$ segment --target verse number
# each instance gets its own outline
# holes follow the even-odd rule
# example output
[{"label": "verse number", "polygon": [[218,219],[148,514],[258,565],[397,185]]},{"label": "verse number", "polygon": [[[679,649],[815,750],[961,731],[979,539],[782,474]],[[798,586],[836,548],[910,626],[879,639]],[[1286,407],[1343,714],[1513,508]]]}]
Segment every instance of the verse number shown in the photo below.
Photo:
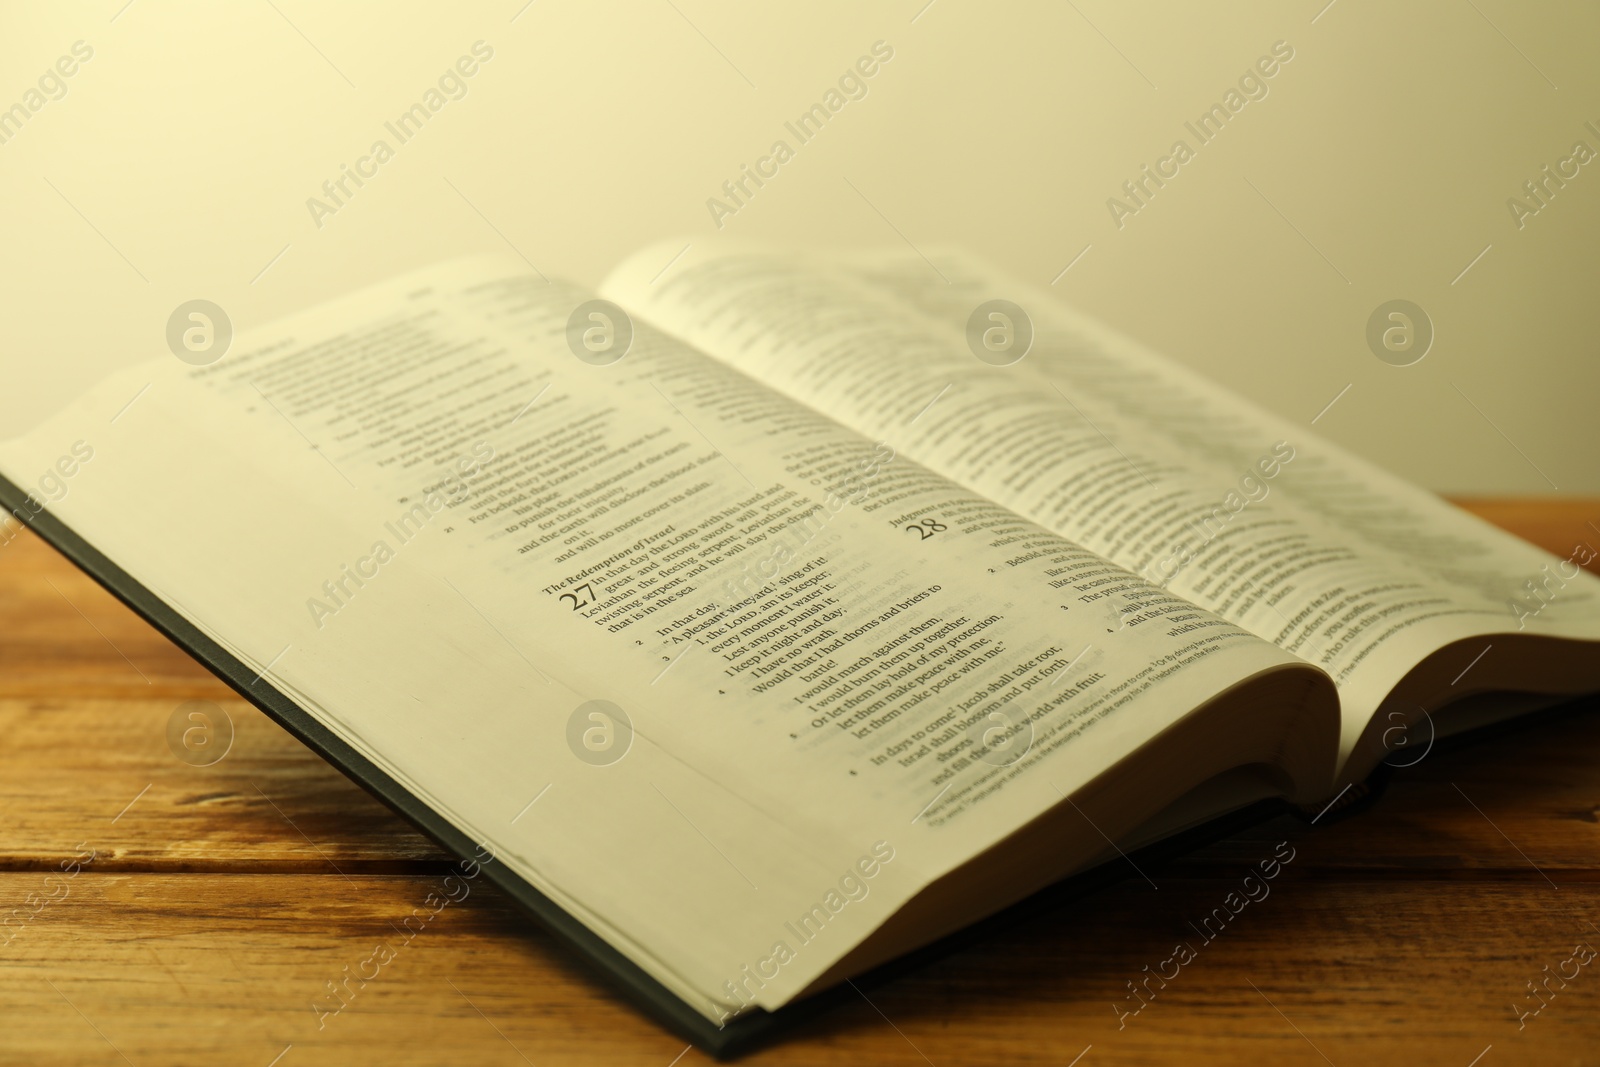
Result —
[{"label": "verse number", "polygon": [[589,582],[575,587],[572,592],[562,593],[558,599],[565,601],[571,601],[571,610],[576,611],[595,602],[596,597]]},{"label": "verse number", "polygon": [[919,536],[919,541],[924,541],[938,533],[945,532],[949,527],[935,519],[930,518],[911,523],[902,528],[909,533],[914,533]]}]

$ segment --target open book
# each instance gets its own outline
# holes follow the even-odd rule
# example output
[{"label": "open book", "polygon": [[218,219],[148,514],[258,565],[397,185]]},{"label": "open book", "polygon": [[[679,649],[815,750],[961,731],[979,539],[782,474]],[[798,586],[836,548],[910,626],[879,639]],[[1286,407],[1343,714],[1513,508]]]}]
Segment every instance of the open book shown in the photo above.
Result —
[{"label": "open book", "polygon": [[1444,734],[1600,687],[1600,582],[1578,570],[1594,549],[1555,558],[1487,526],[967,258],[902,254],[814,255],[730,247],[671,259],[675,246],[641,251],[593,294],[532,275],[517,261],[448,263],[240,335],[217,361],[194,367],[159,350],[0,450],[4,504],[314,747],[492,877],[636,993],[705,1044],[1132,848],[1272,796],[1314,809],[1370,773],[1414,721]]}]

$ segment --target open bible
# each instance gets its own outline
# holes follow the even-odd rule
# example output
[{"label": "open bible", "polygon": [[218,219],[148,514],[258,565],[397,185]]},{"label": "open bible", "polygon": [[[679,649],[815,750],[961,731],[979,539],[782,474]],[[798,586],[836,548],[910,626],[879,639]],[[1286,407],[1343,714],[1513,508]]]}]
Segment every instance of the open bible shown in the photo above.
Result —
[{"label": "open bible", "polygon": [[303,740],[490,877],[663,1018],[709,1048],[725,1051],[774,1013],[1139,846],[1273,797],[1314,810],[1369,775],[1416,722],[1443,736],[1600,688],[1600,582],[1580,570],[1594,548],[1561,559],[1515,540],[963,255],[801,253],[729,246],[671,258],[675,247],[644,249],[592,294],[494,259],[445,264],[237,335],[223,357],[197,367],[157,352],[0,448],[6,541],[21,521],[35,529]]}]

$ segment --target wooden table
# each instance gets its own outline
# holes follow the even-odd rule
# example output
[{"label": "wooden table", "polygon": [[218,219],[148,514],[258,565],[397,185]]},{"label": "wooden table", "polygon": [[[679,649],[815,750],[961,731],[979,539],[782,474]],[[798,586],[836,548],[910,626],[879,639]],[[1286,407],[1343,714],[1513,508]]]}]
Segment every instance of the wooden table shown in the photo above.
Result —
[{"label": "wooden table", "polygon": [[[337,1015],[320,1020],[312,1003],[386,938],[447,872],[443,854],[244,702],[30,534],[0,552],[0,911],[24,908],[0,954],[0,1063],[294,1066],[314,1064],[697,1064],[708,1060],[619,1000],[486,886],[445,911]],[[783,1064],[1057,1064],[1214,1063],[1459,1065],[1600,1063],[1600,967],[1569,964],[1576,944],[1600,945],[1600,717],[1581,710],[1492,742],[1429,757],[1400,775],[1372,810],[1334,825],[1268,824],[1148,872],[1158,889],[1137,878],[1009,928],[848,1004],[745,1062]],[[1163,964],[1178,940],[1200,941],[1186,923],[1211,910],[1282,840],[1296,851],[1265,900],[1250,905],[1121,1030],[1113,1004],[1132,1007],[1126,983]],[[1578,540],[1599,545],[1600,500],[1553,502],[1469,501],[1475,512],[1566,557]],[[232,751],[214,766],[189,767],[169,751],[165,732],[176,705],[199,698],[222,704],[237,728]],[[1560,967],[1577,975],[1520,1025],[1512,1005],[1535,1006],[1526,989]],[[61,864],[92,850],[94,858],[67,878]]]}]

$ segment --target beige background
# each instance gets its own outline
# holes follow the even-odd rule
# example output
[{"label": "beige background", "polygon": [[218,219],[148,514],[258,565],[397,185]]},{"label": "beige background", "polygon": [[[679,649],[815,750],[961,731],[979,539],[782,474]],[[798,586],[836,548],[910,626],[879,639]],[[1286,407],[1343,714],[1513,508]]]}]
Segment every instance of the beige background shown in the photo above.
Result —
[{"label": "beige background", "polygon": [[[723,230],[740,238],[851,244],[962,244],[1045,286],[1090,245],[1052,291],[1291,419],[1306,424],[1348,385],[1316,430],[1440,492],[1600,493],[1595,237],[1600,236],[1600,160],[1589,166],[1519,232],[1505,204],[1530,179],[1600,125],[1600,11],[1593,4],[1458,0],[1177,3],[770,2],[514,0],[426,5],[111,0],[107,3],[0,5],[0,108],[15,103],[76,39],[96,54],[0,153],[0,435],[19,431],[112,368],[164,352],[165,319],[180,301],[205,296],[246,327],[411,267],[510,244],[543,272],[592,284],[628,252],[657,239],[707,240],[717,231],[704,202],[772,143],[876,39],[892,44],[895,57]],[[1119,231],[1105,202],[1170,144],[1278,39],[1296,50],[1269,88]],[[316,228],[305,203],[480,38],[496,55],[337,215]],[[1396,296],[1422,304],[1438,330],[1432,352],[1410,368],[1382,364],[1363,341],[1368,313]]]}]

